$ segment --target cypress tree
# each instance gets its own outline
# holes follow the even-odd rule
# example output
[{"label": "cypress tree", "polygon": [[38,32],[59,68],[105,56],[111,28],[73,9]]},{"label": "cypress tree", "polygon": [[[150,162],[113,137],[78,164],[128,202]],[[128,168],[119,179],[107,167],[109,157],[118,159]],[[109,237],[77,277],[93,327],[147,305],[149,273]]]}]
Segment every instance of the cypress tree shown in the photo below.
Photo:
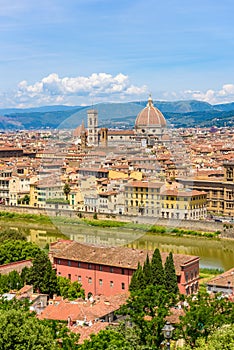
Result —
[{"label": "cypress tree", "polygon": [[178,294],[179,290],[178,289],[177,278],[174,264],[172,252],[170,252],[166,259],[165,266],[164,265],[165,279],[165,286],[167,290],[169,293]]},{"label": "cypress tree", "polygon": [[54,293],[58,293],[58,288],[56,272],[55,271],[52,267],[52,265],[47,255],[42,251],[42,252],[37,255],[33,261],[33,265],[30,269],[26,277],[27,283],[32,284],[36,292],[37,290],[41,293],[49,294],[50,297],[52,297]]},{"label": "cypress tree", "polygon": [[146,285],[144,276],[142,267],[139,263],[139,267],[137,275],[138,285],[138,289],[140,290],[144,290],[144,289]]},{"label": "cypress tree", "polygon": [[150,284],[151,284],[151,276],[152,278],[151,269],[151,264],[149,259],[148,252],[146,258],[143,268],[143,273],[144,281],[146,286]]},{"label": "cypress tree", "polygon": [[137,291],[139,289],[138,278],[138,272],[141,267],[140,263],[138,261],[138,266],[136,270],[133,274],[131,280],[129,287],[129,290],[132,291]]},{"label": "cypress tree", "polygon": [[164,272],[161,255],[159,250],[160,249],[156,248],[153,254],[151,264],[151,272],[152,276],[151,280],[153,285],[157,285],[164,286],[165,282],[165,277]]},{"label": "cypress tree", "polygon": [[133,273],[129,287],[129,289],[131,292],[138,291],[144,289],[145,285],[144,278],[143,274],[142,267],[138,261],[138,266],[136,271]]}]

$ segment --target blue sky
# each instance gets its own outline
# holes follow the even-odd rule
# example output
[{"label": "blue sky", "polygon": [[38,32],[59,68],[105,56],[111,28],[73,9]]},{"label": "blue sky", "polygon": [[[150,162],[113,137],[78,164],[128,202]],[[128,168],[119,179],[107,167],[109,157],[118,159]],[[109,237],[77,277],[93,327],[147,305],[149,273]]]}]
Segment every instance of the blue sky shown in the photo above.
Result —
[{"label": "blue sky", "polygon": [[55,104],[83,105],[105,101],[112,102],[146,100],[150,92],[155,100],[197,99],[213,103],[234,102],[234,0],[199,0],[195,1],[175,0],[65,0],[0,0],[0,107],[26,107]]}]

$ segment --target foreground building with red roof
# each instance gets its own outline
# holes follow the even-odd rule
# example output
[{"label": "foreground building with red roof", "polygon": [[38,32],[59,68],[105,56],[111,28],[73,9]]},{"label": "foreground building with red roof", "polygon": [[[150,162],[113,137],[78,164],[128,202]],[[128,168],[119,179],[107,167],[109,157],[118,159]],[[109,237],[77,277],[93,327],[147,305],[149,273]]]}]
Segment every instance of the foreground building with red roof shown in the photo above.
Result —
[{"label": "foreground building with red roof", "polygon": [[[110,296],[122,293],[128,291],[132,276],[138,265],[138,262],[143,265],[148,254],[150,259],[153,255],[153,251],[140,250],[126,247],[105,247],[90,245],[85,245],[74,241],[64,240],[59,241],[51,244],[49,254],[54,267],[58,275],[69,278],[72,282],[77,281],[81,283],[87,296],[94,295],[101,295]],[[179,289],[180,293],[188,295],[197,291],[199,278],[199,257],[179,254],[174,254],[173,256]],[[168,253],[161,253],[163,264],[165,263]]]}]

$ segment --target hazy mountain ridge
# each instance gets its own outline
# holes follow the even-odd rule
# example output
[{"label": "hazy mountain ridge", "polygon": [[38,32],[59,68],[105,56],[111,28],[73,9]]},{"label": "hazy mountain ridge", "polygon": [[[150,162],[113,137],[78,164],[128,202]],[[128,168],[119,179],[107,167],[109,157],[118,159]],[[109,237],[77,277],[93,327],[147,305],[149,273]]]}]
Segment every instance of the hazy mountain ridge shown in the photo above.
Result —
[{"label": "hazy mountain ridge", "polygon": [[[93,108],[98,111],[99,121],[100,126],[129,128],[133,127],[137,115],[146,105],[148,101],[136,101],[124,103],[102,103],[91,106],[46,106],[23,109],[0,109],[0,130],[32,129],[49,128],[75,128],[82,123],[83,119],[86,124],[87,114],[87,110]],[[171,124],[175,127],[181,127],[210,126],[214,125],[219,126],[234,126],[234,102],[225,104],[212,105],[206,102],[191,100],[188,101],[175,101],[171,102],[161,101],[154,101],[154,105],[163,113],[169,124]]]}]

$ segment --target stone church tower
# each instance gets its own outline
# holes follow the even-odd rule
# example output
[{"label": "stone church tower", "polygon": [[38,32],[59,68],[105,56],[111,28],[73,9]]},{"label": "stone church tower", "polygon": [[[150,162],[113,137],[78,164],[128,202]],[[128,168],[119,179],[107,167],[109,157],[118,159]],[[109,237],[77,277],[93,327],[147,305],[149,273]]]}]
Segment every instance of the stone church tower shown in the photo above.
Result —
[{"label": "stone church tower", "polygon": [[88,140],[88,146],[98,146],[98,113],[96,110],[92,109],[87,111],[87,121],[88,133],[88,137],[87,142]]}]

